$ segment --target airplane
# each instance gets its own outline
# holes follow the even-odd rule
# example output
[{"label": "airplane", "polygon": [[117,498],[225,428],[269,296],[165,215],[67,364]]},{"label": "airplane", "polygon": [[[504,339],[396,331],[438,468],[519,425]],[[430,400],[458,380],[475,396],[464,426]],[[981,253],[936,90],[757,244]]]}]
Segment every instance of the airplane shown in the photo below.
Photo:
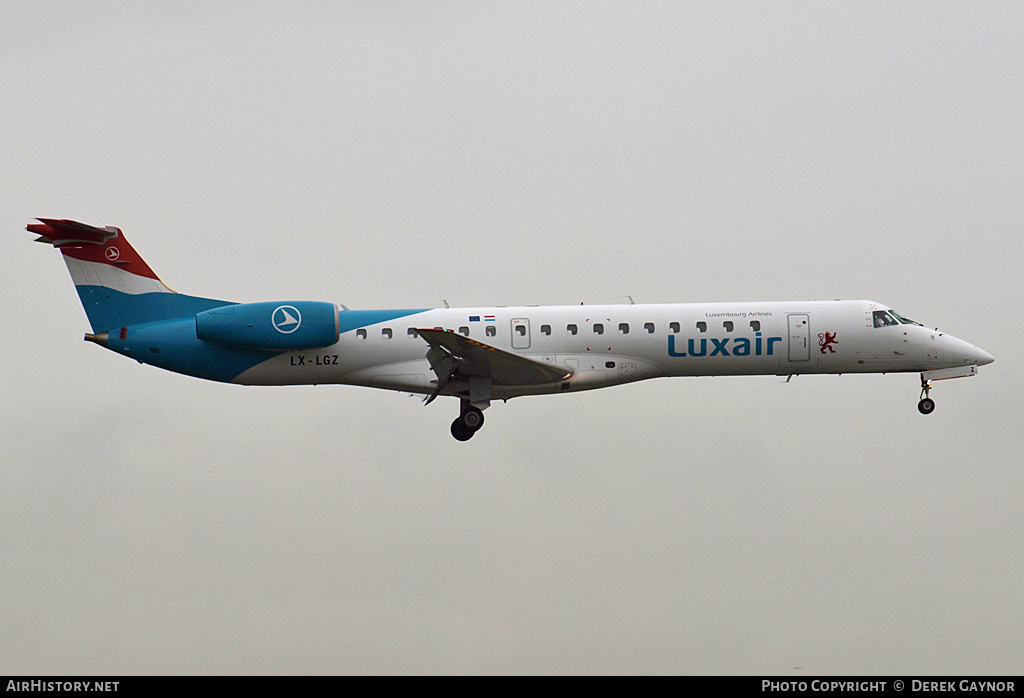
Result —
[{"label": "airplane", "polygon": [[239,303],[181,294],[167,288],[116,227],[98,228],[71,220],[40,218],[25,228],[61,251],[93,331],[83,338],[145,364],[204,379],[247,385],[345,384],[371,387],[424,395],[427,405],[440,395],[458,397],[461,410],[449,429],[456,440],[467,441],[483,426],[483,412],[492,402],[520,396],[577,392],[666,376],[779,375],[863,373],[916,372],[922,377],[918,411],[929,415],[936,406],[929,394],[934,381],[973,376],[994,357],[969,343],[906,318],[884,304],[865,300],[440,308],[353,310],[330,302],[290,300]]}]

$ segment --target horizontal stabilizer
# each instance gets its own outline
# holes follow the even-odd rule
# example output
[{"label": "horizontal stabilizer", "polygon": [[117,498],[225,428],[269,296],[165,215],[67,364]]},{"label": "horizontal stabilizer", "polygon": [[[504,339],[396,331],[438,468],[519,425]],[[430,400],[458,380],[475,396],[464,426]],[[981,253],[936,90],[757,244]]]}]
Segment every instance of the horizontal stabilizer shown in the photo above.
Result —
[{"label": "horizontal stabilizer", "polygon": [[56,247],[69,244],[89,244],[102,245],[109,239],[119,236],[121,231],[114,227],[98,228],[75,221],[64,219],[49,219],[39,218],[40,223],[27,225],[26,229],[41,236],[35,241],[50,244]]}]

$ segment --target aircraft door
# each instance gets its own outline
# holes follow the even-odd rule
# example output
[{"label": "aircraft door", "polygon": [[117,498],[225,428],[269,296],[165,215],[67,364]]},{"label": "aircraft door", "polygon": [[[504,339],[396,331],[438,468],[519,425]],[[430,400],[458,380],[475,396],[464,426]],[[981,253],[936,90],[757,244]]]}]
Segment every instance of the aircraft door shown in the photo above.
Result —
[{"label": "aircraft door", "polygon": [[530,337],[530,329],[529,320],[524,318],[511,319],[512,349],[529,349],[531,344]]},{"label": "aircraft door", "polygon": [[789,314],[788,318],[789,328],[789,344],[788,357],[790,362],[804,362],[810,360],[810,341],[809,314]]}]

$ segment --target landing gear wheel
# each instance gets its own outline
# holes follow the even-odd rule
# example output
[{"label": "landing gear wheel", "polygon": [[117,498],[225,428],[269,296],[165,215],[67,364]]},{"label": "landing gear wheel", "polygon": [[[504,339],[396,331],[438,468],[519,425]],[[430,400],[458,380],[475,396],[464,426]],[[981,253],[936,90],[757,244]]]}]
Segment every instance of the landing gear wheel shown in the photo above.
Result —
[{"label": "landing gear wheel", "polygon": [[477,431],[483,426],[484,420],[484,416],[482,411],[475,407],[470,406],[462,413],[459,419],[466,428],[473,432]]},{"label": "landing gear wheel", "polygon": [[461,418],[456,418],[451,425],[451,433],[454,438],[459,441],[468,441],[475,434],[475,430],[468,428],[463,422]]}]

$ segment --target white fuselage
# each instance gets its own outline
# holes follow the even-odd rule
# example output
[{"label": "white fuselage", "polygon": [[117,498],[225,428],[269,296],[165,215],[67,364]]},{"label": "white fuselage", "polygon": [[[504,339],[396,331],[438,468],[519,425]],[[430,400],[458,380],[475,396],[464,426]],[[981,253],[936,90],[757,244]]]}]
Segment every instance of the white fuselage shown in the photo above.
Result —
[{"label": "white fuselage", "polygon": [[878,313],[889,308],[870,301],[800,301],[780,302],[550,306],[430,309],[342,332],[337,343],[324,349],[287,352],[245,371],[234,380],[238,383],[267,385],[340,383],[430,394],[436,378],[426,357],[428,345],[414,333],[417,328],[441,328],[458,332],[480,342],[539,361],[571,369],[573,375],[565,381],[537,386],[494,387],[492,397],[500,399],[519,395],[578,391],[663,376],[784,375],[815,373],[850,373],[919,372],[989,363],[993,358],[967,342],[908,321],[879,325]]}]

